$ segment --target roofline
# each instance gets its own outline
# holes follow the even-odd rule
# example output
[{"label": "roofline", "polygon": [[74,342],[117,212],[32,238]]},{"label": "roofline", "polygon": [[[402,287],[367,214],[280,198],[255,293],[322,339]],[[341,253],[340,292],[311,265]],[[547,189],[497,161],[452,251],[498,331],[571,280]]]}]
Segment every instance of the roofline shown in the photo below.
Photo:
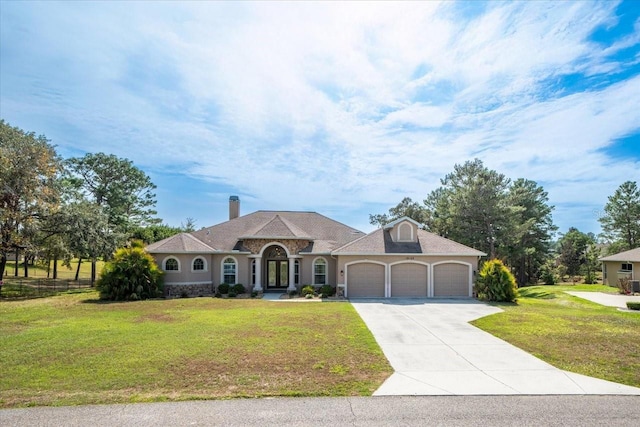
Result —
[{"label": "roofline", "polygon": [[172,254],[176,255],[183,254],[213,254],[220,253],[222,252],[216,250],[210,251],[166,251],[150,250],[152,251],[147,250],[146,252],[152,254]]},{"label": "roofline", "polygon": [[338,253],[335,251],[330,254],[336,256],[467,256],[480,257],[488,255],[482,252],[478,253],[421,253],[402,253],[386,252],[382,253],[378,252],[350,252]]},{"label": "roofline", "polygon": [[623,262],[636,263],[640,262],[640,260],[636,260],[621,258],[610,258],[613,256],[608,256],[610,257],[606,257],[600,258],[597,260],[602,261]]},{"label": "roofline", "polygon": [[239,239],[237,240],[251,239],[266,239],[287,240],[312,240],[310,241],[316,240],[316,238],[309,236],[310,237],[284,236],[241,236],[237,238]]}]

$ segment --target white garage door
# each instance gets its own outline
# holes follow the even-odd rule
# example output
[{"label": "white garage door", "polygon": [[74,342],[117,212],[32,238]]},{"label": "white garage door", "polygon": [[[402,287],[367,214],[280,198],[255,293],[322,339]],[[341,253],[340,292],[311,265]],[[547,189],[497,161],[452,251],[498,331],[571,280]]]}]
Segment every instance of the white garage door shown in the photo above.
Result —
[{"label": "white garage door", "polygon": [[349,298],[366,297],[384,297],[385,293],[384,289],[385,285],[385,268],[381,265],[370,263],[359,263],[347,266],[347,294]]},{"label": "white garage door", "polygon": [[427,266],[413,263],[396,264],[391,267],[391,297],[427,297],[428,270]]},{"label": "white garage door", "polygon": [[434,296],[438,297],[459,296],[463,296],[467,297],[471,296],[469,290],[469,266],[455,263],[447,263],[434,266]]}]

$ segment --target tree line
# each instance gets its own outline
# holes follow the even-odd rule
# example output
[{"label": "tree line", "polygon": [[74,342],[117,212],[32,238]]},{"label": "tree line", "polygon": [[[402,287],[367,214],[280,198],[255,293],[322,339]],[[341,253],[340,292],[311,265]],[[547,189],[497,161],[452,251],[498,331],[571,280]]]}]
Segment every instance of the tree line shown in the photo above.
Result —
[{"label": "tree line", "polygon": [[587,283],[594,283],[599,256],[604,246],[610,254],[640,246],[640,192],[635,181],[624,182],[609,199],[599,220],[602,226],[603,232],[599,239],[591,233],[584,234],[574,227],[554,241],[557,229],[553,222],[552,213],[555,207],[549,204],[548,192],[534,181],[519,178],[514,181],[502,174],[485,166],[480,159],[454,165],[454,170],[441,179],[441,186],[430,192],[421,204],[406,197],[385,214],[370,214],[371,225],[383,226],[405,215],[422,224],[425,230],[486,252],[490,259],[501,259],[508,265],[520,286],[540,281],[551,282],[558,276],[584,274]]},{"label": "tree line", "polygon": [[106,153],[89,153],[82,157],[62,159],[47,137],[13,127],[0,118],[0,278],[4,276],[8,258],[12,256],[24,258],[24,276],[28,276],[29,264],[38,259],[46,261],[48,267],[53,261],[53,279],[57,278],[58,260],[70,267],[71,259],[78,258],[77,281],[81,262],[87,260],[92,262],[92,283],[96,278],[95,263],[98,258],[110,258],[117,248],[134,239],[150,243],[183,231],[193,231],[195,223],[190,217],[180,228],[163,225],[155,210],[155,186],[147,175],[128,160]]}]

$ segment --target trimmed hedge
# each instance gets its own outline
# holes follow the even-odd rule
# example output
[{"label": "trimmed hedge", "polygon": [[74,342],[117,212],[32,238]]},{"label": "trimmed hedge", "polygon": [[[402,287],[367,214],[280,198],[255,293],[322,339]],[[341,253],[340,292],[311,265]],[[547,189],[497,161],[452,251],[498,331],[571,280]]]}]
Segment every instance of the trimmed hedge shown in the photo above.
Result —
[{"label": "trimmed hedge", "polygon": [[626,303],[628,309],[633,310],[640,310],[640,302],[634,302],[630,301]]}]

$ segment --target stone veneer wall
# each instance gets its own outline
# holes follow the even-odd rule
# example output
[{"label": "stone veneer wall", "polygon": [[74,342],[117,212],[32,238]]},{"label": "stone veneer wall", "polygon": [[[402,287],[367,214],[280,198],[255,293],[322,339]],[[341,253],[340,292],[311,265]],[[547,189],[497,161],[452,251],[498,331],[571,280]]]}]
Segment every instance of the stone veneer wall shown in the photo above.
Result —
[{"label": "stone veneer wall", "polygon": [[181,297],[185,291],[188,297],[208,296],[215,294],[213,293],[214,286],[211,284],[175,284],[171,285],[165,284],[164,287],[164,296],[168,298],[172,298]]},{"label": "stone veneer wall", "polygon": [[[290,254],[297,254],[303,249],[307,247],[311,242],[307,240],[287,239],[283,239],[276,241],[280,244],[286,247]],[[258,254],[263,247],[267,244],[274,241],[271,239],[245,239],[243,243],[244,246],[251,251],[252,254]]]}]

